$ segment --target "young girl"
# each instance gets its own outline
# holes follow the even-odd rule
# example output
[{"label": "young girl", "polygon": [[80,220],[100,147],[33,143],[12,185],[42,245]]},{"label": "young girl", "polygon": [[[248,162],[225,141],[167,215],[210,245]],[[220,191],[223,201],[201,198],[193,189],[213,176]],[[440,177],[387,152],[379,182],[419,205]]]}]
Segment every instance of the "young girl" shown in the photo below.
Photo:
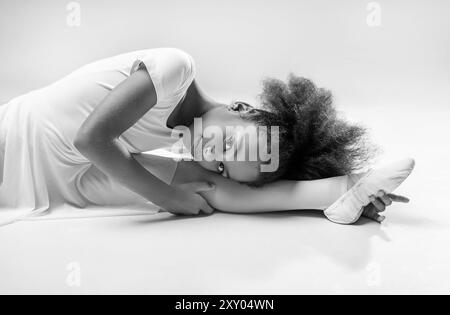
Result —
[{"label": "young girl", "polygon": [[[215,101],[203,93],[195,80],[196,69],[193,58],[182,50],[171,48],[158,48],[124,54],[87,65],[48,87],[21,96],[0,107],[0,211],[27,209],[35,215],[64,202],[82,208],[92,205],[128,206],[150,202],[171,213],[193,215],[217,210],[238,213],[249,213],[305,209],[320,209],[333,222],[348,224],[356,222],[363,214],[379,222],[385,219],[380,213],[394,201],[407,202],[407,198],[391,194],[412,172],[415,161],[408,159],[365,174],[351,174],[362,168],[370,155],[364,144],[364,130],[337,117],[329,92],[315,87],[311,81],[291,75],[287,83],[273,79],[265,80],[259,109],[240,101],[225,105]],[[200,158],[178,161],[144,153],[161,148],[172,148],[180,139],[173,136],[174,130],[184,126],[189,132],[182,135],[191,152],[200,151]],[[255,141],[261,148],[269,142],[272,146],[271,161],[260,159],[231,160],[223,158],[224,151],[231,151],[240,156],[248,156]],[[246,141],[242,131],[251,127],[267,127],[268,135],[249,135],[252,141]],[[223,131],[218,142],[217,136],[204,132],[210,127]],[[268,172],[263,170],[263,166],[275,161],[277,167]],[[200,118],[202,127],[199,132],[194,123]]]}]

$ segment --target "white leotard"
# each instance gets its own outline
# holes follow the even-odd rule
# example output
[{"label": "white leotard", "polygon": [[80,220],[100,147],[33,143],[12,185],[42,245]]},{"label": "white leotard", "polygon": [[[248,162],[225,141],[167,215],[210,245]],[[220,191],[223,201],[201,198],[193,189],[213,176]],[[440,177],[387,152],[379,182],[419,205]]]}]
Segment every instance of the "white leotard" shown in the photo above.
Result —
[{"label": "white leotard", "polygon": [[[155,86],[158,100],[156,105],[133,126],[119,138],[131,153],[141,153],[171,146],[175,140],[171,136],[172,130],[166,127],[166,122],[172,111],[184,96],[195,76],[195,65],[191,56],[182,50],[171,48],[158,48],[132,52],[109,58],[84,66],[54,84],[16,98],[0,107],[0,173],[2,181],[0,187],[0,214],[19,209],[40,212],[60,203],[65,203],[79,207],[85,207],[90,204],[107,205],[123,205],[131,203],[142,203],[148,201],[115,183],[99,171],[74,147],[73,142],[79,128],[89,115],[115,87],[140,67],[146,68]],[[176,167],[176,162],[150,166],[152,173],[168,183],[172,180]]]}]

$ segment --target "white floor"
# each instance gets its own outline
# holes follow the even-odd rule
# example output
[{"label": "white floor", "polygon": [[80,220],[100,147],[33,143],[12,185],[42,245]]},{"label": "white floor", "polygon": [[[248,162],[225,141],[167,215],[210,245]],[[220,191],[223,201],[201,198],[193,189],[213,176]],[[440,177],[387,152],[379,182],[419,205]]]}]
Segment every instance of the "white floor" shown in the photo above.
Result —
[{"label": "white floor", "polygon": [[[417,170],[399,191],[412,198],[411,205],[396,205],[389,210],[387,223],[383,225],[365,221],[353,226],[339,226],[326,221],[320,214],[308,212],[248,216],[219,214],[208,217],[181,219],[162,214],[146,216],[24,222],[0,228],[0,293],[61,293],[65,294],[92,293],[217,294],[370,293],[450,293],[450,215],[447,197],[449,190],[449,153],[447,136],[450,130],[447,122],[449,107],[431,111],[424,108],[406,107],[378,108],[351,111],[353,118],[364,120],[369,125],[376,140],[391,156],[414,156],[417,160]],[[77,274],[82,283],[76,282]]]}]

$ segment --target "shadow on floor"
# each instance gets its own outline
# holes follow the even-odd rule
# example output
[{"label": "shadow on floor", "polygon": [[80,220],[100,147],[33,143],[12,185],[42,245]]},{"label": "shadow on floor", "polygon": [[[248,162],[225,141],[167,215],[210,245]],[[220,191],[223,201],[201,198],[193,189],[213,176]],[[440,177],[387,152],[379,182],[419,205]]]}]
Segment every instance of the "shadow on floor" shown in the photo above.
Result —
[{"label": "shadow on floor", "polygon": [[[256,257],[260,257],[258,266],[253,266],[263,272],[268,272],[277,265],[290,261],[302,261],[311,257],[321,257],[345,268],[358,270],[365,268],[370,263],[371,251],[371,241],[374,237],[390,243],[389,238],[382,225],[363,218],[355,225],[347,226],[334,224],[328,221],[321,212],[303,210],[249,215],[217,213],[210,216],[188,217],[175,216],[168,214],[160,214],[152,217],[138,218],[126,224],[133,228],[145,228],[157,225],[158,229],[173,229],[178,231],[189,230],[185,235],[186,243],[190,238],[194,242],[199,238],[203,237],[206,230],[208,242],[213,242],[219,248],[238,252],[241,261],[254,261]],[[209,251],[216,251],[209,246]],[[217,255],[221,255],[218,250]],[[121,223],[121,227],[125,226]]]}]

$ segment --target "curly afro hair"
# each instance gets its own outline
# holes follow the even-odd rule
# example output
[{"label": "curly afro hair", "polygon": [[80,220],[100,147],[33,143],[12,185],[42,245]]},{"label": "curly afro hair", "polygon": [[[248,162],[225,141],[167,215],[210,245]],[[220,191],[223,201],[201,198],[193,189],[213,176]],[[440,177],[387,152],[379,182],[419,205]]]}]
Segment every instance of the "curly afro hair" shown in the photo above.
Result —
[{"label": "curly afro hair", "polygon": [[250,184],[254,186],[261,186],[267,183],[282,179],[291,180],[313,180],[346,175],[362,169],[371,159],[375,150],[369,149],[365,128],[348,122],[339,116],[333,105],[332,94],[327,90],[319,88],[310,80],[297,76],[291,73],[286,83],[278,79],[270,78],[263,80],[263,91],[259,96],[262,105],[261,109],[255,109],[243,114],[242,118],[249,120],[260,126],[279,126],[279,167],[277,171],[262,173],[258,181]]}]

